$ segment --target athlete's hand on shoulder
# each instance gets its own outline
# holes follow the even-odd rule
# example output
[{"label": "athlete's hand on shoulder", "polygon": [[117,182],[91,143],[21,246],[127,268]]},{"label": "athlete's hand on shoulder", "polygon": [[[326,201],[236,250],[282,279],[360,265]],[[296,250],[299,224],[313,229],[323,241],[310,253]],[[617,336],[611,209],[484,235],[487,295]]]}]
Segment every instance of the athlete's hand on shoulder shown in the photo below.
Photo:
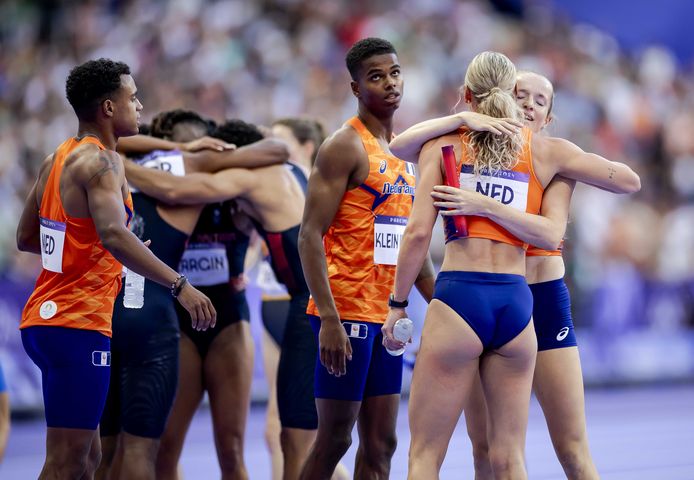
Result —
[{"label": "athlete's hand on shoulder", "polygon": [[478,131],[487,131],[499,135],[513,135],[519,133],[523,127],[523,122],[510,118],[497,118],[474,112],[462,112],[460,115],[466,127],[471,130]]},{"label": "athlete's hand on shoulder", "polygon": [[444,185],[436,185],[430,195],[435,199],[433,206],[442,209],[440,213],[444,216],[457,215],[469,215],[486,216],[496,201],[480,193],[475,192],[471,192],[457,188]]},{"label": "athlete's hand on shoulder", "polygon": [[329,373],[338,377],[346,374],[346,361],[352,359],[352,349],[351,344],[344,327],[339,320],[330,320],[322,319],[319,334],[319,351],[321,364],[326,367]]},{"label": "athlete's hand on shoulder", "polygon": [[[405,343],[395,339],[393,335],[393,329],[396,322],[401,318],[407,318],[407,311],[403,308],[395,308],[391,307],[387,315],[386,320],[383,325],[381,330],[383,337],[383,346],[389,350],[398,350],[404,347]],[[412,341],[410,338],[410,344]]]},{"label": "athlete's hand on shoulder", "polygon": [[227,143],[219,139],[207,136],[188,142],[182,144],[182,149],[189,152],[194,152],[202,150],[212,150],[217,151],[232,150],[236,149],[236,145]]},{"label": "athlete's hand on shoulder", "polygon": [[181,289],[181,290],[176,298],[179,302],[188,312],[191,316],[192,327],[196,330],[204,331],[209,328],[213,328],[216,324],[216,311],[210,299],[187,282]]}]

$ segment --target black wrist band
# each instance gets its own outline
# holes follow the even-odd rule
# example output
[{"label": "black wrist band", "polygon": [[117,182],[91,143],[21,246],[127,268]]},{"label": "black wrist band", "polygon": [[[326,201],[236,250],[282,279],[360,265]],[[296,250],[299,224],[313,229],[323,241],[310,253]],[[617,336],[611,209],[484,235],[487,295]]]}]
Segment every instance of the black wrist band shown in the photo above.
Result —
[{"label": "black wrist band", "polygon": [[177,298],[180,293],[183,287],[187,282],[187,278],[183,275],[181,275],[172,283],[171,288],[171,295],[175,298]]},{"label": "black wrist band", "polygon": [[389,297],[388,304],[389,307],[398,308],[405,308],[407,307],[409,303],[407,299],[403,301],[396,301],[394,298],[393,294],[391,293]]}]

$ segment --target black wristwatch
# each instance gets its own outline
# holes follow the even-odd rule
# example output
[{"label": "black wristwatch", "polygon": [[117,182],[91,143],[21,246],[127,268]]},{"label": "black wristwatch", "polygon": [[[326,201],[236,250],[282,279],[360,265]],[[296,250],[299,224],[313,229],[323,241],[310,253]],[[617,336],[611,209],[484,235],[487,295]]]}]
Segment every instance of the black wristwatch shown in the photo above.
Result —
[{"label": "black wristwatch", "polygon": [[170,288],[171,294],[174,298],[177,298],[185,284],[188,283],[187,278],[183,275],[179,275],[176,280],[172,283]]},{"label": "black wristwatch", "polygon": [[403,301],[397,301],[394,299],[394,295],[391,293],[389,297],[388,304],[389,307],[396,308],[405,308],[407,307],[409,303],[407,299]]}]

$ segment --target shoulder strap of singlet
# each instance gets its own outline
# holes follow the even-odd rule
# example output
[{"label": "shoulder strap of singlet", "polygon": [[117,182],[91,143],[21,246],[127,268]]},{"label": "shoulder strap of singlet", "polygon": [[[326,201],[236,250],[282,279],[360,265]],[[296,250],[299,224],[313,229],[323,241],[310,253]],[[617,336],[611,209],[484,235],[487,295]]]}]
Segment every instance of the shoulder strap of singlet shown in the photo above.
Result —
[{"label": "shoulder strap of singlet", "polygon": [[[540,185],[541,185],[535,174],[532,158],[532,151],[531,147],[532,135],[532,131],[526,127],[524,127],[521,132],[523,139],[523,146],[518,160],[527,162],[530,173]],[[462,149],[461,160],[457,164],[457,171],[460,173],[464,164],[468,163],[470,159],[468,157],[468,151],[466,147],[467,138],[466,138],[470,131],[462,127],[457,130]]]},{"label": "shoulder strap of singlet", "polygon": [[88,143],[94,144],[101,150],[107,149],[96,136],[90,135],[86,135],[82,137],[72,137],[64,142],[54,151],[52,162],[46,183],[44,191],[41,198],[41,202],[39,206],[42,212],[45,208],[48,202],[52,202],[57,201],[63,215],[67,216],[63,209],[60,197],[59,183],[64,163],[67,157],[79,146]]},{"label": "shoulder strap of singlet", "polygon": [[356,132],[359,136],[366,151],[367,155],[381,153],[382,149],[377,140],[360,119],[356,115],[345,122],[357,131]]},{"label": "shoulder strap of singlet", "polygon": [[358,117],[359,116],[355,116],[351,118],[345,122],[352,127],[362,136],[366,135],[371,137],[371,134],[363,123]]},{"label": "shoulder strap of singlet", "polygon": [[307,191],[308,180],[303,170],[298,166],[292,163],[288,163],[289,168],[294,175],[297,181],[301,187],[305,195]]},{"label": "shoulder strap of singlet", "polygon": [[545,190],[536,174],[533,161],[532,148],[532,144],[533,132],[526,127],[523,128],[524,146],[523,152],[524,158],[528,163],[531,176],[533,177],[543,192]]}]

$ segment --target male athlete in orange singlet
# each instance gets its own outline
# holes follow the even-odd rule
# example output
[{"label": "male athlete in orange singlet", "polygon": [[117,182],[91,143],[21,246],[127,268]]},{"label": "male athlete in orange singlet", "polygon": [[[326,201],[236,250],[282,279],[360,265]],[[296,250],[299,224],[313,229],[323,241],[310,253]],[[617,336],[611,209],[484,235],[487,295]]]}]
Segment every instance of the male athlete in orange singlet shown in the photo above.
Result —
[{"label": "male athlete in orange singlet", "polygon": [[67,140],[43,162],[36,182],[27,198],[17,231],[17,243],[20,250],[41,254],[43,269],[23,312],[20,327],[25,350],[41,370],[47,426],[46,460],[39,478],[92,478],[101,455],[97,428],[107,393],[110,370],[111,319],[115,298],[121,286],[121,263],[157,283],[167,286],[189,312],[196,328],[205,329],[215,324],[216,313],[209,299],[189,285],[186,279],[160,261],[127,228],[132,215],[132,200],[126,182],[121,158],[114,151],[118,137],[137,134],[140,105],[128,65],[106,59],[87,62],[73,69],[67,78],[66,94],[79,120],[78,135]]},{"label": "male athlete in orange singlet", "polygon": [[[300,477],[304,480],[329,478],[338,462],[350,445],[353,426],[358,419],[360,442],[355,465],[355,478],[388,479],[391,459],[396,445],[395,426],[400,397],[402,374],[402,357],[388,355],[382,343],[381,326],[387,313],[388,299],[393,283],[400,239],[410,214],[415,188],[414,170],[392,155],[388,148],[393,129],[393,116],[400,103],[403,86],[400,67],[395,50],[388,41],[368,37],[354,44],[346,56],[347,67],[352,77],[352,92],[358,100],[358,114],[326,140],[320,149],[310,178],[299,243],[302,266],[312,297],[307,310],[319,342],[319,357],[316,362],[315,393],[318,416],[318,434]],[[433,293],[433,270],[428,261],[419,273],[417,286],[428,301]]]}]

